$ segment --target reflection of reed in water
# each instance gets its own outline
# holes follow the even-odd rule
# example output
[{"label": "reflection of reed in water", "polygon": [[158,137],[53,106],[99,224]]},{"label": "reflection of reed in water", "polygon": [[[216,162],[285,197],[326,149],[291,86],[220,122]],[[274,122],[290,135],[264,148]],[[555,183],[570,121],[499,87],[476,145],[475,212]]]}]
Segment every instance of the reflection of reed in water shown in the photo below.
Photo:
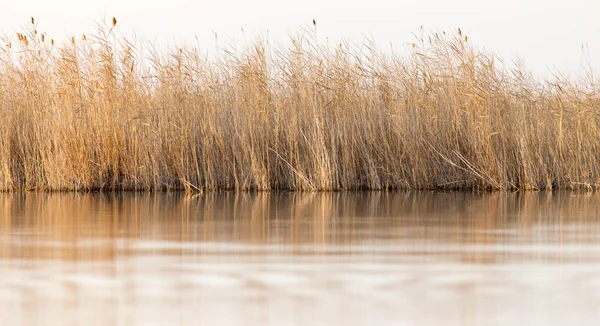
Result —
[{"label": "reflection of reed in water", "polygon": [[[315,254],[319,254],[319,248],[332,244],[351,246],[374,244],[399,244],[417,254],[427,251],[431,243],[472,244],[489,244],[506,243],[524,245],[547,241],[596,242],[595,227],[599,221],[600,201],[596,194],[549,193],[506,194],[502,193],[404,193],[363,192],[355,193],[214,193],[193,197],[177,194],[148,194],[130,193],[108,194],[5,194],[0,196],[1,229],[0,257],[6,259],[113,260],[119,255],[165,253],[176,255],[202,255],[213,249],[175,244],[234,243],[271,246],[276,252],[277,245],[294,246],[311,245]],[[502,254],[479,251],[461,252],[461,259],[479,263],[503,261]],[[146,249],[142,244],[149,242],[160,244]],[[574,226],[578,226],[577,232],[562,232]]]}]

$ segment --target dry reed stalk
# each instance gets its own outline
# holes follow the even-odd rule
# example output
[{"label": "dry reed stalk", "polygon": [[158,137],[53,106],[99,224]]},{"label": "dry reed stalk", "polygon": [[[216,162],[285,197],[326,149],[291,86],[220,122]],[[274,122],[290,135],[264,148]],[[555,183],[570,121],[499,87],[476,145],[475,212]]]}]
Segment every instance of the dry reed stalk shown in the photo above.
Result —
[{"label": "dry reed stalk", "polygon": [[421,34],[405,56],[382,53],[370,42],[359,45],[344,43],[334,48],[318,44],[314,28],[293,37],[289,48],[274,47],[262,39],[242,50],[224,51],[222,56],[207,60],[200,48],[178,48],[166,53],[142,46],[117,33],[115,17],[110,27],[99,26],[98,32],[61,46],[45,43],[43,32],[38,39],[33,19],[31,28],[17,35],[17,43],[7,39],[0,55],[0,190],[32,190],[260,190],[441,189],[596,189],[600,184],[600,110],[599,87],[593,76],[573,82],[559,76],[552,80],[538,81],[524,67],[508,70],[494,54],[478,51],[459,28],[457,35]]}]

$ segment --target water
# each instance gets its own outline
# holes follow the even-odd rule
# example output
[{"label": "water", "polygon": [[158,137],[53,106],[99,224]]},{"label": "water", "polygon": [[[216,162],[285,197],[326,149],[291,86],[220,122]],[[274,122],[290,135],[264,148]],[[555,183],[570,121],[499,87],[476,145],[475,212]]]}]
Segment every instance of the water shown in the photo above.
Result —
[{"label": "water", "polygon": [[477,194],[457,193],[257,194],[213,194],[190,197],[178,194],[8,194],[0,195],[0,325],[578,325],[595,324],[600,318],[600,222],[600,195],[584,193]]}]

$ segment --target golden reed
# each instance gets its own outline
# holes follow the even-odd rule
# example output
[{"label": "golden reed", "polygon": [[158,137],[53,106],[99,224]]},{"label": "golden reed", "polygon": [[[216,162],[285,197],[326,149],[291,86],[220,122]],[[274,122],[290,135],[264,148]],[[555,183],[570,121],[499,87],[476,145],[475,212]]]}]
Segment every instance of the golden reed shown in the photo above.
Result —
[{"label": "golden reed", "polygon": [[460,29],[452,35],[422,32],[403,54],[378,51],[372,43],[325,45],[316,42],[316,28],[303,30],[285,49],[260,40],[241,50],[219,50],[208,59],[203,49],[184,47],[165,52],[143,46],[119,34],[115,17],[109,26],[99,26],[97,33],[60,45],[37,31],[33,19],[30,29],[16,35],[18,43],[8,38],[0,51],[0,190],[251,190],[448,189],[540,190],[573,188],[596,189],[600,184],[600,103],[598,82],[591,74],[572,81],[559,76],[541,82],[523,68],[507,69],[496,55],[477,50]]}]

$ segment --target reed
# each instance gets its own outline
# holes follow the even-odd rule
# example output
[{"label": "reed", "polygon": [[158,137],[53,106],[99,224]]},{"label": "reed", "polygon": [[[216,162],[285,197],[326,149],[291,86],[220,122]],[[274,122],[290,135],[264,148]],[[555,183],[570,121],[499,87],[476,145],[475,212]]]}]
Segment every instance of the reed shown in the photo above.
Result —
[{"label": "reed", "polygon": [[378,50],[371,42],[323,44],[316,41],[316,24],[291,38],[288,46],[275,46],[261,39],[241,49],[224,49],[207,58],[204,49],[188,46],[162,51],[119,34],[116,18],[104,27],[62,45],[38,31],[33,19],[30,28],[5,41],[0,52],[0,190],[24,190],[295,190],[328,191],[362,189],[452,189],[539,190],[581,188],[594,189],[600,186],[600,90],[594,75],[584,76],[574,81],[560,76],[540,81],[524,68],[507,68],[495,54],[478,50],[460,29],[453,33],[421,33],[404,53]]}]

